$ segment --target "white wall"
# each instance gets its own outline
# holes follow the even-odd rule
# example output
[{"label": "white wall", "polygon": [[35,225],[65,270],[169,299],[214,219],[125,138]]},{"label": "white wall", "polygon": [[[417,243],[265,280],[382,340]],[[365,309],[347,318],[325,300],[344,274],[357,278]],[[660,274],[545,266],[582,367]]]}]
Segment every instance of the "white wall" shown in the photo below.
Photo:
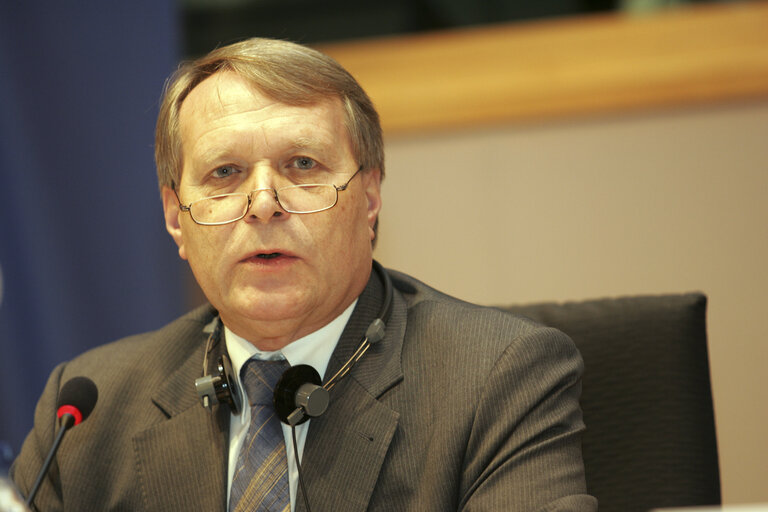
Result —
[{"label": "white wall", "polygon": [[724,501],[728,503],[768,501],[768,370],[768,270],[768,200],[768,102],[534,125],[499,127],[495,129],[392,138],[387,141],[387,170],[377,258],[386,266],[406,271],[445,291],[475,302],[494,304],[700,290],[709,296],[708,329]]}]

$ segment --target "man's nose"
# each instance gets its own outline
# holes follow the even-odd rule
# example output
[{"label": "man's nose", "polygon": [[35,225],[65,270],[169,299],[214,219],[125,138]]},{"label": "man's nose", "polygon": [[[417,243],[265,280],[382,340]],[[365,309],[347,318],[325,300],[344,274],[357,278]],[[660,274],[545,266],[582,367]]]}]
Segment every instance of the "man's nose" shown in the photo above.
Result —
[{"label": "man's nose", "polygon": [[250,206],[245,218],[248,221],[255,221],[268,222],[274,217],[281,217],[287,214],[280,205],[277,199],[277,195],[274,188],[258,188],[250,192]]},{"label": "man's nose", "polygon": [[268,222],[274,217],[280,217],[286,215],[286,213],[279,204],[275,190],[276,186],[277,172],[269,162],[259,162],[255,167],[250,184],[252,188],[250,192],[250,205],[245,217],[246,221],[255,221]]}]

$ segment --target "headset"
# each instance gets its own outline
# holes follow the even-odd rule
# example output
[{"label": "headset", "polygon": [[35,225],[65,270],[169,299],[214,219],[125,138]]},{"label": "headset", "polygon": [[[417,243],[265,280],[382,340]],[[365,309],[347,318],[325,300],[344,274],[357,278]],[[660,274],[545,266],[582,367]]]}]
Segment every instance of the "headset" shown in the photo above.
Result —
[{"label": "headset", "polygon": [[[273,400],[276,412],[280,420],[292,427],[303,423],[311,418],[320,416],[326,411],[329,404],[329,392],[337,382],[343,378],[362,357],[372,345],[384,338],[393,300],[392,282],[386,271],[377,261],[373,260],[372,266],[384,284],[384,300],[378,317],[370,323],[357,349],[341,368],[324,385],[316,369],[304,364],[290,367],[283,373],[275,387]],[[206,346],[203,368],[203,376],[195,380],[195,387],[204,407],[210,410],[214,404],[226,404],[235,416],[241,413],[243,405],[242,394],[234,377],[231,363],[226,353],[219,357],[217,365],[217,375],[206,374],[208,366],[208,354],[220,339],[222,322],[217,318],[205,329],[210,331]]]}]

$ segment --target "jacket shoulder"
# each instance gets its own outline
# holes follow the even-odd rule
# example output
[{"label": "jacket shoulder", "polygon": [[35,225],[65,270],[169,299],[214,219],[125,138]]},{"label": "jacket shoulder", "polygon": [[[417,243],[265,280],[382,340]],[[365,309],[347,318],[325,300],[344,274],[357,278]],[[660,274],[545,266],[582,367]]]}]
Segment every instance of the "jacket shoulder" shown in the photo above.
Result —
[{"label": "jacket shoulder", "polygon": [[[137,370],[153,368],[157,371],[166,371],[176,367],[198,347],[201,339],[205,337],[203,331],[206,325],[212,321],[216,313],[210,305],[204,305],[183,315],[157,330],[133,335],[93,348],[67,362],[65,368],[65,373],[92,375],[101,375],[114,376],[122,367]],[[161,365],[164,368],[154,368]]]},{"label": "jacket shoulder", "polygon": [[497,308],[475,304],[457,298],[440,291],[404,273],[388,270],[394,287],[404,299],[408,310],[409,326],[414,319],[418,325],[426,323],[433,329],[442,327],[446,330],[458,333],[469,331],[482,337],[500,337],[508,340],[530,332],[548,328],[524,316]]}]

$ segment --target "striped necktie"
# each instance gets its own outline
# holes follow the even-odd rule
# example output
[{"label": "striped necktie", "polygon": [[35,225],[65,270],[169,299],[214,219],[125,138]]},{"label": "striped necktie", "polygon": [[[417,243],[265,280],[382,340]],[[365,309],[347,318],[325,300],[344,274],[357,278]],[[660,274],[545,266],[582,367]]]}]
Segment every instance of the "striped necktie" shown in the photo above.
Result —
[{"label": "striped necktie", "polygon": [[275,386],[281,375],[290,365],[285,361],[267,361],[251,359],[241,368],[241,379],[251,407],[251,418],[247,436],[241,447],[231,487],[229,512],[247,511],[252,512],[290,512],[290,500],[286,450],[282,430],[273,405],[273,394]]}]

